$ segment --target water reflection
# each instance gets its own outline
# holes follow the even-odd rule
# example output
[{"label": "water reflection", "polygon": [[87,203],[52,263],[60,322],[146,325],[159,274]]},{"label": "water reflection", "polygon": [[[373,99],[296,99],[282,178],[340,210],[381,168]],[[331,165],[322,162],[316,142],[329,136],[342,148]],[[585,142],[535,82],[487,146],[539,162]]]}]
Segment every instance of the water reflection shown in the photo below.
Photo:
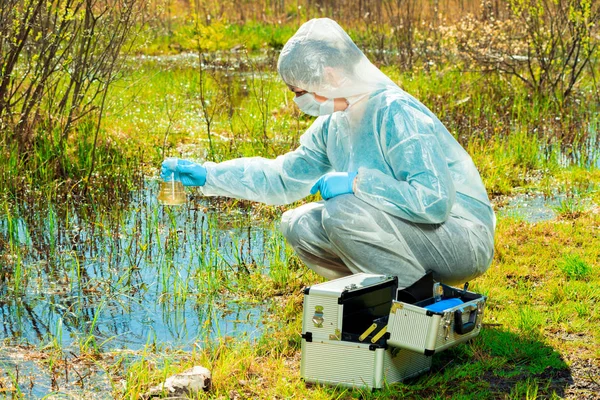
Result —
[{"label": "water reflection", "polygon": [[208,203],[192,202],[185,206],[166,208],[156,202],[157,181],[147,181],[143,190],[139,191],[126,209],[98,212],[98,206],[82,210],[59,205],[40,206],[33,218],[24,216],[22,209],[16,207],[0,219],[0,238],[6,238],[7,247],[0,255],[5,261],[3,283],[0,293],[0,338],[12,343],[40,344],[56,342],[65,347],[93,346],[104,351],[117,348],[138,349],[147,344],[168,345],[190,348],[195,342],[215,339],[225,336],[255,340],[261,335],[261,305],[253,300],[239,301],[235,281],[242,275],[263,272],[269,265],[270,245],[276,250],[282,248],[270,222],[256,222],[246,213],[234,210],[225,212]]},{"label": "water reflection", "polygon": [[513,196],[508,199],[504,205],[499,208],[498,213],[498,217],[513,217],[531,223],[533,223],[555,219],[561,215],[578,210],[587,210],[596,206],[590,200],[581,196],[574,197],[563,194],[559,195],[547,196],[540,193],[525,193]]},{"label": "water reflection", "polygon": [[560,199],[555,197],[549,198],[542,195],[521,194],[511,198],[506,205],[499,209],[498,215],[519,218],[531,223],[554,219],[556,216],[555,208],[560,205]]}]

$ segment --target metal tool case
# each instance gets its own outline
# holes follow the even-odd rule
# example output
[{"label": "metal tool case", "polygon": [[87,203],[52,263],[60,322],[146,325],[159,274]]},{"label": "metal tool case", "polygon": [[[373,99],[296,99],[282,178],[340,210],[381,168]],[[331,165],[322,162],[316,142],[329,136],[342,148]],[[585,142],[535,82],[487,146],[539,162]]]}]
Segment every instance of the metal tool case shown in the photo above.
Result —
[{"label": "metal tool case", "polygon": [[419,352],[426,355],[430,355],[461,343],[478,335],[480,331],[486,299],[483,295],[467,291],[466,287],[462,290],[441,284],[440,286],[443,290],[442,298],[459,298],[465,303],[440,312],[429,311],[424,307],[435,302],[432,298],[413,304],[393,300],[390,312],[387,331],[389,336],[386,342],[390,345]]},{"label": "metal tool case", "polygon": [[[386,382],[391,383],[415,376],[430,369],[433,354],[479,335],[486,300],[485,296],[467,290],[468,284],[462,290],[434,282],[430,273],[410,287],[398,290],[396,277],[360,273],[305,288],[302,334],[301,376],[305,381],[347,386],[381,388]],[[443,311],[433,311],[424,308],[434,304]],[[461,303],[446,309],[442,305]]]},{"label": "metal tool case", "polygon": [[361,386],[371,388],[381,388],[385,382],[390,383],[402,380],[419,374],[430,369],[432,358],[410,350],[387,347],[386,327],[392,302],[396,296],[397,278],[386,276],[361,273],[315,285],[305,290],[302,336],[302,349],[301,376],[305,381],[347,386]]},{"label": "metal tool case", "polygon": [[364,344],[345,341],[308,341],[303,338],[302,344],[301,377],[308,382],[355,387],[382,388],[385,383],[397,382],[417,375],[430,369],[432,358],[413,351],[390,347],[385,348],[370,343]]}]

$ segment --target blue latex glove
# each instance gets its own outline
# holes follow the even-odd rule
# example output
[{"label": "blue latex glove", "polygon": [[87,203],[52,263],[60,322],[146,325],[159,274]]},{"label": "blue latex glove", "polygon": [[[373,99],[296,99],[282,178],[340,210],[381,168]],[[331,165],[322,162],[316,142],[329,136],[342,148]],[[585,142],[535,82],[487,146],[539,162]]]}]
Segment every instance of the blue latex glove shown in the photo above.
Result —
[{"label": "blue latex glove", "polygon": [[357,175],[357,172],[333,172],[324,175],[319,179],[311,189],[310,193],[315,194],[319,191],[323,199],[327,200],[336,196],[344,194],[353,193],[353,183],[354,179]]},{"label": "blue latex glove", "polygon": [[167,161],[163,161],[161,168],[161,178],[166,181],[169,181],[173,178],[182,182],[183,186],[203,186],[206,181],[206,177],[207,173],[205,168],[201,165],[184,159],[177,159],[177,163],[174,170],[172,164]]}]

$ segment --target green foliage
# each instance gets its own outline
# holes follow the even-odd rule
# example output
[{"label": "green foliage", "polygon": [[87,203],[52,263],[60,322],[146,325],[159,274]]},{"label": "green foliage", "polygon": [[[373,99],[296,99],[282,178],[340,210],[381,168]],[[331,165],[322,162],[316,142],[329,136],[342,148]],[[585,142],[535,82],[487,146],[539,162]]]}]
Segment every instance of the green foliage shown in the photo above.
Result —
[{"label": "green foliage", "polygon": [[[542,373],[546,369],[550,368],[558,370],[565,369],[566,365],[560,353],[547,344],[544,344],[540,335],[530,336],[524,332],[520,335],[516,335],[512,333],[500,330],[484,330],[480,335],[481,337],[475,347],[476,350],[480,345],[484,348],[487,356],[492,357],[495,361],[488,360],[490,370],[494,370],[494,374],[501,376],[516,376],[524,373],[533,375]],[[531,314],[534,310],[529,310],[525,313]]]},{"label": "green foliage", "polygon": [[544,313],[534,309],[528,306],[524,306],[519,310],[519,314],[517,318],[517,326],[520,332],[526,337],[533,338],[537,338],[541,336],[541,330],[545,324],[546,321]]},{"label": "green foliage", "polygon": [[282,48],[289,38],[294,34],[296,29],[293,25],[284,24],[263,24],[255,22],[250,22],[245,24],[229,24],[227,27],[227,35],[233,38],[237,38],[238,43],[231,43],[235,45],[243,44],[248,50],[255,51],[262,49],[266,47],[278,50]]},{"label": "green foliage", "polygon": [[568,279],[577,280],[587,280],[591,277],[592,271],[592,267],[586,262],[577,254],[565,254],[562,258],[558,263],[559,267],[567,277]]},{"label": "green foliage", "polygon": [[558,206],[554,207],[554,210],[560,218],[567,219],[573,219],[577,218],[585,211],[585,207],[582,203],[581,198],[570,195],[561,200]]},{"label": "green foliage", "polygon": [[242,48],[251,51],[257,51],[265,49],[281,49],[285,43],[295,32],[295,27],[287,24],[267,24],[250,21],[244,24],[232,23],[227,23],[223,21],[213,21],[208,26],[202,18],[195,17],[184,21],[174,23],[172,32],[152,38],[148,38],[149,43],[138,50],[146,54],[163,54],[185,52],[194,52],[200,50],[204,52],[227,51],[234,49],[238,50]]},{"label": "green foliage", "polygon": [[518,399],[535,400],[539,399],[538,394],[539,389],[537,381],[534,379],[528,378],[524,381],[517,382],[515,386],[511,392],[509,396],[510,399]]},{"label": "green foliage", "polygon": [[178,50],[212,52],[228,48],[229,43],[225,41],[225,25],[217,22],[207,26],[200,22],[192,21],[175,32],[170,44],[177,43]]},{"label": "green foliage", "polygon": [[127,187],[140,173],[135,148],[124,153],[119,143],[103,138],[95,141],[95,122],[79,123],[72,135],[72,141],[67,143],[60,139],[60,131],[56,129],[47,134],[42,128],[37,135],[32,148],[29,152],[21,152],[18,143],[0,143],[0,153],[9,154],[8,158],[0,157],[0,168],[3,172],[3,178],[0,182],[0,189],[6,194],[11,193],[17,196],[33,188],[42,189],[51,196],[56,195],[56,188],[63,187],[60,191],[68,194],[81,192],[85,187],[82,183],[87,181],[92,162],[92,157],[95,156],[96,168],[101,172],[93,176],[96,191],[112,191]]}]

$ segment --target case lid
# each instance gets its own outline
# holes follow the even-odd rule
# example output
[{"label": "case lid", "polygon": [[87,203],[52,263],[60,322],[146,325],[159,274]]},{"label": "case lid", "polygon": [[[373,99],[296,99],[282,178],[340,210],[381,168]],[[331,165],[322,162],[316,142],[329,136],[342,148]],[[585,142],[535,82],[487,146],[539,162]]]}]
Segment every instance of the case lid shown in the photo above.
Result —
[{"label": "case lid", "polygon": [[371,274],[363,273],[358,273],[349,276],[314,285],[309,288],[309,294],[311,295],[316,294],[324,296],[339,297],[342,292],[355,290],[379,284],[383,282],[387,281],[391,278],[386,275]]}]

